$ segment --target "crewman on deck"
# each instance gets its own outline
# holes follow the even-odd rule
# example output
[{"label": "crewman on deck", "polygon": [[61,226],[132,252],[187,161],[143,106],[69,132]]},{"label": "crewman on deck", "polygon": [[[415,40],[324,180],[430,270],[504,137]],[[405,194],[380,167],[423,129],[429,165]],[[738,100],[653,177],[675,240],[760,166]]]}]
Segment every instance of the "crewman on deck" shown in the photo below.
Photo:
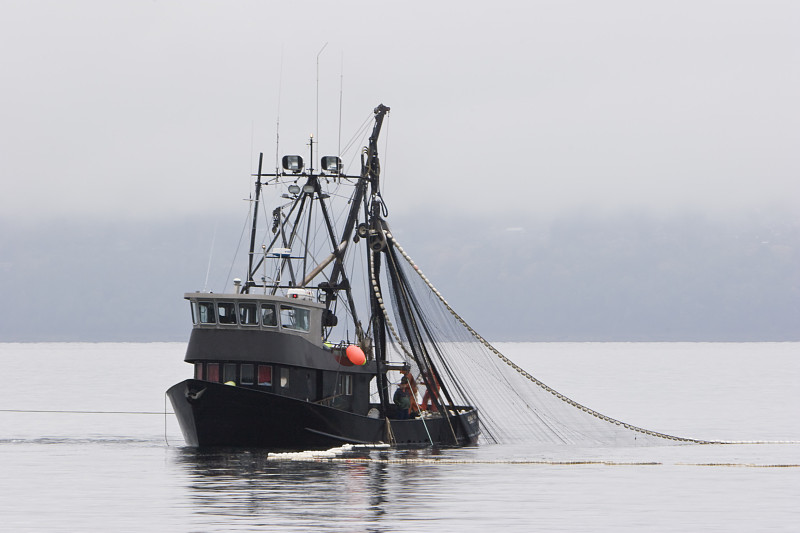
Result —
[{"label": "crewman on deck", "polygon": [[403,376],[399,385],[393,396],[393,400],[397,408],[397,419],[408,419],[410,414],[412,401],[411,400],[411,392],[407,377]]},{"label": "crewman on deck", "polygon": [[434,374],[431,373],[427,375],[426,383],[433,386],[431,387],[426,387],[426,390],[423,396],[422,402],[419,409],[423,411],[429,410],[433,412],[438,412],[437,404],[439,396],[439,390],[440,386]]}]

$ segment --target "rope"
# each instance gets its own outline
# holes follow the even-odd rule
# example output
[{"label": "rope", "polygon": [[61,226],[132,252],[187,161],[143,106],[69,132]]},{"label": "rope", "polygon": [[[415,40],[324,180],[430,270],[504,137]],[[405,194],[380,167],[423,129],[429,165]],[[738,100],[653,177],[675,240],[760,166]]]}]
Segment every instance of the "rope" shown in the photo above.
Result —
[{"label": "rope", "polygon": [[[414,360],[413,357],[402,342],[395,329],[389,317],[383,302],[375,272],[373,257],[372,253],[368,253],[368,257],[370,272],[370,278],[373,290],[389,329],[393,337],[400,346],[403,351],[409,359]],[[427,427],[424,417],[419,417],[422,421],[427,435],[432,445],[434,444],[433,440]],[[419,411],[419,406],[416,400],[416,395],[412,391],[411,396],[415,399],[413,400]]]},{"label": "rope", "polygon": [[553,389],[527,372],[501,353],[472,328],[449,304],[395,239],[390,232],[386,230],[385,235],[423,281],[442,303],[456,320],[469,331],[469,333],[502,361],[518,373],[544,390],[550,393],[560,400],[603,421],[620,426],[633,431],[652,436],[675,441],[700,444],[709,444],[730,443],[726,441],[708,441],[674,436],[646,429],[623,422],[602,414],[573,400]]},{"label": "rope", "polygon": [[125,414],[148,415],[165,415],[176,414],[173,412],[131,411],[101,411],[67,410],[37,410],[15,409],[0,409],[0,412],[31,413],[46,413],[69,414]]}]

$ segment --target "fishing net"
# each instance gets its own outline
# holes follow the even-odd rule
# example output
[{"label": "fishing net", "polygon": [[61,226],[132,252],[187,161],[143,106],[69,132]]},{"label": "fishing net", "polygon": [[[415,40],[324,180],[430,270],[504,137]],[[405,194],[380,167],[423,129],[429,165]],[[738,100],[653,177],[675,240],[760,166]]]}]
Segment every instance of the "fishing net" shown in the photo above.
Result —
[{"label": "fishing net", "polygon": [[[452,410],[465,405],[475,405],[480,415],[481,437],[485,442],[587,445],[638,445],[706,442],[659,433],[619,421],[584,406],[553,389],[515,364],[474,331],[450,306],[387,230],[385,236],[387,247],[382,264],[370,263],[373,285],[385,316],[390,339],[388,350],[389,357],[403,359],[410,369],[408,376],[416,378],[419,393],[413,400],[419,403],[426,389],[435,389],[437,384],[430,375],[438,376],[440,390],[436,391],[443,408]],[[430,415],[430,409],[422,415]]]}]

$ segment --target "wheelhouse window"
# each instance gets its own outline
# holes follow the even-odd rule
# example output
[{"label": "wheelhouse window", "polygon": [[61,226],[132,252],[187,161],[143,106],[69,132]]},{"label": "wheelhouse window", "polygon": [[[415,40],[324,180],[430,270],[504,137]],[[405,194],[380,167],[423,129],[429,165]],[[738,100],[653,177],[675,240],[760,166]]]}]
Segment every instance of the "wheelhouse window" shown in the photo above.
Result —
[{"label": "wheelhouse window", "polygon": [[192,321],[193,325],[198,323],[198,319],[197,302],[195,301],[190,301],[191,312],[192,316]]},{"label": "wheelhouse window", "polygon": [[242,364],[240,368],[240,383],[243,385],[252,385],[254,381],[254,364]]},{"label": "wheelhouse window", "polygon": [[206,380],[213,382],[219,382],[219,363],[207,363],[207,373]]},{"label": "wheelhouse window", "polygon": [[235,304],[231,302],[219,302],[217,305],[218,309],[219,321],[220,324],[236,324],[236,317]]},{"label": "wheelhouse window", "polygon": [[198,302],[198,313],[199,323],[204,324],[212,324],[216,323],[215,313],[214,306],[213,302]]},{"label": "wheelhouse window", "polygon": [[194,378],[198,380],[202,380],[203,378],[203,363],[195,363],[194,366]]},{"label": "wheelhouse window", "polygon": [[257,307],[256,303],[239,303],[239,322],[241,325],[252,326],[258,325]]},{"label": "wheelhouse window", "polygon": [[273,327],[277,327],[277,318],[275,310],[275,306],[271,304],[261,304],[261,322],[264,326]]},{"label": "wheelhouse window", "polygon": [[228,382],[235,382],[237,378],[236,371],[236,364],[231,363],[227,363],[223,365],[223,382],[227,383]]},{"label": "wheelhouse window", "polygon": [[283,328],[307,332],[310,330],[310,310],[287,306],[281,306],[281,324]]},{"label": "wheelhouse window", "polygon": [[272,386],[272,365],[258,365],[258,385],[263,386]]}]

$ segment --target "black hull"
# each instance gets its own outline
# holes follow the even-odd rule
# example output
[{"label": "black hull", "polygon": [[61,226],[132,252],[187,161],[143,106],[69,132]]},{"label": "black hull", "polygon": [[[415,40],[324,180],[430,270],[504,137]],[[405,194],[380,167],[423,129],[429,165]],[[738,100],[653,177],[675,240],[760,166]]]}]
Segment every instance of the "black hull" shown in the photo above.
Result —
[{"label": "black hull", "polygon": [[448,445],[460,446],[475,443],[479,433],[477,413],[473,408],[450,416],[449,423],[445,417],[386,421],[381,418],[372,418],[350,412],[268,392],[210,382],[189,379],[173,386],[167,392],[177,417],[187,445],[195,447],[249,447],[273,450],[303,450],[326,449],[347,444],[391,443],[401,446]]}]

